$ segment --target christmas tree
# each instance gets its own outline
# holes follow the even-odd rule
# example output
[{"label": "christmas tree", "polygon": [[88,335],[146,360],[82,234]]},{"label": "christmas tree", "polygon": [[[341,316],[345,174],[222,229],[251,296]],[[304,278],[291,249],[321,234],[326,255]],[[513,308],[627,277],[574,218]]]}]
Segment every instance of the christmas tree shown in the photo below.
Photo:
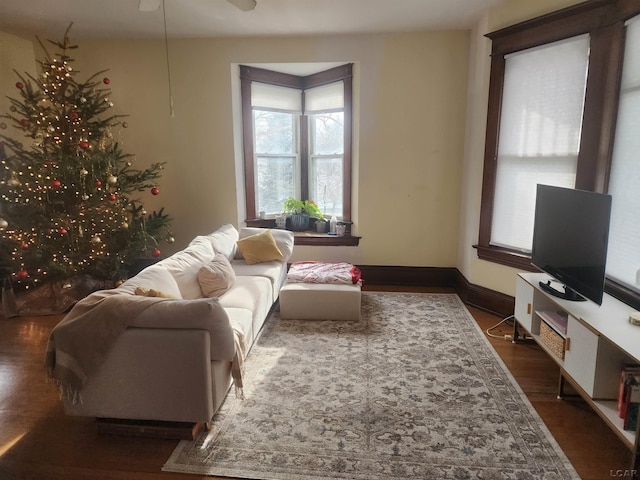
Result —
[{"label": "christmas tree", "polygon": [[[163,211],[147,213],[140,199],[134,197],[139,191],[156,195],[160,193],[157,182],[164,164],[156,163],[141,171],[132,167],[133,155],[124,153],[114,137],[114,130],[129,127],[121,115],[110,114],[113,104],[108,87],[110,81],[103,70],[83,82],[77,81],[69,51],[78,47],[70,44],[67,30],[62,42],[49,41],[58,51],[52,57],[40,41],[46,57],[40,62],[41,74],[37,77],[16,73],[18,98],[10,98],[10,113],[0,116],[0,137],[4,148],[0,148],[0,262],[17,287],[28,288],[50,281],[64,280],[80,274],[87,274],[96,279],[116,281],[126,278],[127,272],[138,259],[160,256],[159,241],[173,241],[169,229],[170,219]],[[18,135],[11,137],[2,133],[10,126],[18,128]]]}]

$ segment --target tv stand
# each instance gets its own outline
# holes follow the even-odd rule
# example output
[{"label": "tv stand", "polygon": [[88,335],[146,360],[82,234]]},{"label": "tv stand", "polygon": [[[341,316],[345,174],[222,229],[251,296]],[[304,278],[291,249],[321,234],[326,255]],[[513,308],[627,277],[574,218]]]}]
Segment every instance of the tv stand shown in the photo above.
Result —
[{"label": "tv stand", "polygon": [[546,292],[554,296],[570,301],[586,301],[586,299],[570,288],[566,286],[563,286],[563,291],[557,289],[551,285],[551,280],[547,280],[546,282],[542,281],[539,282],[539,286]]},{"label": "tv stand", "polygon": [[577,302],[555,296],[547,291],[549,275],[542,273],[518,273],[516,281],[515,316],[513,341],[517,343],[519,334],[523,330],[559,365],[560,375],[558,397],[563,398],[565,383],[569,383],[615,433],[632,452],[631,472],[640,471],[640,430],[633,431],[625,430],[623,419],[619,418],[617,411],[621,372],[625,363],[640,363],[640,326],[633,325],[627,320],[634,309],[605,293],[601,307],[591,301]]}]

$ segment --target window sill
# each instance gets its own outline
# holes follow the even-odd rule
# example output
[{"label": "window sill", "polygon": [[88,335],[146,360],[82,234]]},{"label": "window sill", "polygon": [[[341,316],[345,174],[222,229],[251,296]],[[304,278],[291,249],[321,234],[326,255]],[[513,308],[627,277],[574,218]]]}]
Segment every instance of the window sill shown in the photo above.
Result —
[{"label": "window sill", "polygon": [[315,246],[358,246],[361,237],[348,235],[342,236],[331,235],[324,233],[317,233],[309,231],[303,232],[294,232],[295,245],[306,246],[312,245]]},{"label": "window sill", "polygon": [[[330,235],[326,233],[319,233],[312,231],[305,231],[301,232],[294,232],[295,245],[306,246],[358,246],[361,237],[349,235],[342,236]],[[258,219],[246,220],[247,226],[251,227],[266,228],[276,228],[275,219]]]},{"label": "window sill", "polygon": [[[532,265],[530,256],[525,254],[498,247],[474,245],[472,246],[478,250],[478,258],[488,261],[508,266],[526,271],[538,272],[541,271]],[[627,287],[607,278],[605,284],[605,292],[612,296],[636,309],[640,310],[640,295]]]},{"label": "window sill", "polygon": [[529,255],[498,247],[490,246],[472,245],[478,252],[478,258],[488,261],[527,271],[538,272],[539,270],[531,264],[531,257]]}]

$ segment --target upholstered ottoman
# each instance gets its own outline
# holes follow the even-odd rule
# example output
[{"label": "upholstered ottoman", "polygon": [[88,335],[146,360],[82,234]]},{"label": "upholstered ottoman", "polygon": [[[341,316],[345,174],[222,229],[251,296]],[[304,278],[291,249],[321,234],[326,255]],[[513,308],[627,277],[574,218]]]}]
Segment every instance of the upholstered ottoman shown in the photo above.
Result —
[{"label": "upholstered ottoman", "polygon": [[361,290],[360,284],[325,284],[303,283],[287,283],[280,289],[280,317],[286,319],[317,320],[360,320]]},{"label": "upholstered ottoman", "polygon": [[291,319],[360,320],[361,290],[361,272],[357,267],[345,262],[330,262],[300,261],[292,264],[287,274],[287,280],[280,292],[280,318]]}]

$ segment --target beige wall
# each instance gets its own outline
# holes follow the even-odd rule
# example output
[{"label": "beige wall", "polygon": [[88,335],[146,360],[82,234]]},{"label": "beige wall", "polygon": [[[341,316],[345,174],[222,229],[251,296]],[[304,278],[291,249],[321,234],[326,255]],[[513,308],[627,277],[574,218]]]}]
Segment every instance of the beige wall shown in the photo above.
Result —
[{"label": "beige wall", "polygon": [[484,35],[488,33],[534,17],[560,9],[579,2],[575,0],[541,0],[534,2],[527,0],[511,0],[503,7],[489,12],[480,19],[471,33],[468,91],[468,102],[463,169],[460,226],[457,267],[470,283],[515,296],[515,277],[517,270],[479,259],[473,245],[477,243],[478,236],[484,153],[491,43]]},{"label": "beige wall", "polygon": [[[355,62],[354,231],[363,237],[359,247],[297,247],[294,259],[345,260],[360,264],[458,267],[471,283],[513,295],[515,270],[478,259],[473,244],[477,243],[481,190],[489,69],[490,42],[483,34],[578,2],[570,0],[512,0],[504,7],[485,14],[470,32],[455,31],[328,37],[179,40],[170,42],[171,74],[175,116],[171,119],[164,42],[84,42],[74,53],[82,77],[108,67],[115,113],[127,113],[129,127],[115,132],[127,152],[136,153],[135,166],[157,161],[167,162],[159,197],[144,196],[149,209],[163,206],[174,219],[176,245],[163,247],[166,253],[182,247],[195,235],[207,232],[226,222],[238,225],[242,218],[242,182],[237,173],[240,154],[237,81],[233,81],[234,64],[264,62]],[[7,71],[34,68],[30,42],[0,33],[0,82],[2,98],[16,81],[6,81]]]},{"label": "beige wall", "polygon": [[[36,70],[36,63],[34,53],[34,48],[32,42],[16,36],[0,32],[0,114],[5,114],[9,112],[10,102],[7,97],[20,98],[19,93],[15,86],[19,78],[14,71],[15,70],[23,74],[26,72],[33,75]],[[10,127],[10,121],[6,119],[0,119],[0,123],[6,123],[9,128],[3,129],[1,133],[12,137],[18,139],[23,137],[20,132]]]},{"label": "beige wall", "polygon": [[389,35],[209,40],[179,40],[170,42],[171,76],[175,116],[170,118],[167,74],[163,42],[85,42],[73,53],[84,75],[108,67],[115,113],[130,113],[129,128],[118,133],[126,151],[136,153],[139,166],[152,161],[167,161],[159,196],[152,199],[174,217],[176,249],[194,236],[209,231],[224,222],[238,224],[238,199],[236,164],[242,149],[232,119],[237,102],[232,102],[232,64],[263,62],[355,62],[355,180],[354,207],[355,231],[363,237],[360,247],[299,247],[295,259],[339,259],[365,264],[455,266],[466,105],[468,32],[448,31]]}]

